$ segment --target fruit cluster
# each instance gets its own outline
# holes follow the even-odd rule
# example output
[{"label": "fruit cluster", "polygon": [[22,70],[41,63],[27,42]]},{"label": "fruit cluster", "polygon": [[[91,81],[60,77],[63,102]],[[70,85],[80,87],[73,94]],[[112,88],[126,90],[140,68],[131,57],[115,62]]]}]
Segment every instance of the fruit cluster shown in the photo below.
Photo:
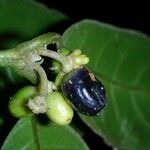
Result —
[{"label": "fruit cluster", "polygon": [[[94,116],[99,114],[99,113],[103,108],[106,104],[106,97],[105,90],[102,84],[94,75],[91,71],[89,71],[85,65],[89,62],[89,58],[85,55],[81,54],[81,50],[76,50],[70,54],[70,52],[64,48],[60,48],[54,56],[55,57],[61,55],[62,62],[58,62],[59,58],[57,60],[53,60],[52,66],[51,70],[52,70],[56,73],[56,77],[55,82],[51,82],[47,80],[47,78],[41,79],[46,81],[42,81],[43,86],[42,91],[39,87],[29,86],[25,87],[19,90],[11,99],[9,105],[9,109],[12,115],[19,118],[28,116],[33,114],[45,113],[50,119],[56,123],[61,125],[65,125],[70,123],[73,117],[73,109],[80,113],[90,116]],[[49,92],[43,94],[44,88]]]}]

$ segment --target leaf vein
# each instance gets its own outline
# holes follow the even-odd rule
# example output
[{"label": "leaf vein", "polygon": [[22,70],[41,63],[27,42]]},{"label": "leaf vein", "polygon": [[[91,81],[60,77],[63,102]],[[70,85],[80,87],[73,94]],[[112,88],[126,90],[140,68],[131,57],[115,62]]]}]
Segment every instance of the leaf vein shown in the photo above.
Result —
[{"label": "leaf vein", "polygon": [[95,58],[97,58],[94,64],[94,68],[98,69],[97,68],[98,66],[101,58],[106,48],[111,41],[112,41],[113,37],[111,37],[107,42],[106,44],[105,42],[105,46],[104,44],[102,48],[101,46],[101,52],[97,54],[99,54],[98,57]]},{"label": "leaf vein", "polygon": [[136,111],[141,119],[142,119],[144,123],[147,127],[148,129],[150,126],[150,124],[146,119],[142,113],[138,105],[136,100],[135,99],[134,95],[132,93],[131,95],[131,100],[133,107]]},{"label": "leaf vein", "polygon": [[113,107],[116,117],[113,117],[117,119],[115,120],[118,120],[118,122],[120,122],[119,109],[117,105],[117,100],[116,102],[115,97],[114,88],[111,84],[110,88],[111,96],[111,100],[114,102],[111,103]]},{"label": "leaf vein", "polygon": [[[91,33],[89,30],[88,34],[86,34],[84,35],[84,39],[81,40],[83,41],[79,41],[79,38],[77,38],[77,40],[80,44],[80,48],[82,49],[88,37]],[[79,36],[81,35],[80,32],[79,27],[80,26],[76,25],[77,30],[76,34],[77,32],[77,37],[81,37]]]},{"label": "leaf vein", "polygon": [[116,68],[115,68],[113,73],[112,80],[114,80],[117,73],[121,67],[123,63],[125,58],[127,55],[129,51],[125,50],[127,51],[124,51],[124,55],[123,53],[122,57],[120,57],[119,63]]},{"label": "leaf vein", "polygon": [[110,85],[118,86],[118,87],[128,90],[132,90],[132,92],[137,92],[140,93],[138,92],[144,93],[148,93],[149,94],[150,93],[150,89],[143,89],[139,87],[133,86],[129,86],[122,83],[118,82],[115,80],[113,80],[107,77],[102,74],[94,72],[97,74],[99,74],[97,75],[101,78],[99,79],[103,79],[103,81],[109,82]]},{"label": "leaf vein", "polygon": [[140,77],[141,79],[143,75],[147,70],[148,68],[149,70],[150,64],[149,64],[145,66],[141,69],[139,71],[134,81],[133,81],[136,86],[139,82],[140,80]]},{"label": "leaf vein", "polygon": [[32,128],[33,132],[33,137],[35,145],[36,150],[40,150],[40,145],[38,137],[37,125],[36,118],[35,120],[34,115],[31,119]]}]

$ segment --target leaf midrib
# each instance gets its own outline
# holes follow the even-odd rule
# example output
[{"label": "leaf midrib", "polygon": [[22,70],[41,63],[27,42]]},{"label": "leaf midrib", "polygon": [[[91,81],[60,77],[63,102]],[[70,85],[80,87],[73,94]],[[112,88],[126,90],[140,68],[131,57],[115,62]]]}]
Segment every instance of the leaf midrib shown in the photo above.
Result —
[{"label": "leaf midrib", "polygon": [[99,79],[103,79],[103,81],[105,81],[113,85],[113,86],[117,86],[126,90],[131,90],[136,93],[136,92],[140,93],[138,92],[148,94],[150,93],[150,89],[141,89],[143,88],[129,86],[118,82],[107,77],[102,74],[98,73],[95,73],[98,75]]},{"label": "leaf midrib", "polygon": [[31,121],[33,133],[33,137],[36,150],[40,150],[41,149],[40,146],[38,135],[37,129],[37,125],[36,118],[33,116],[32,115]]}]

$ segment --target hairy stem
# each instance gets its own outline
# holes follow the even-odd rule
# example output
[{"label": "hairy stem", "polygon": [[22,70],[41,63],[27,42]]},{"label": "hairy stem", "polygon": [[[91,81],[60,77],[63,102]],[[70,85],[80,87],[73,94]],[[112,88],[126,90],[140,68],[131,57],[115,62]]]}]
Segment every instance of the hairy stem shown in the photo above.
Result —
[{"label": "hairy stem", "polygon": [[[57,48],[63,47],[62,41],[62,37],[59,34],[55,33],[48,33],[43,35],[42,35],[31,40],[22,43],[16,47],[12,49],[0,51],[0,67],[10,67],[16,71],[17,71],[17,73],[24,77],[28,79],[32,82],[34,83],[38,83],[37,78],[37,76],[35,72],[37,72],[40,77],[42,87],[40,87],[41,90],[39,91],[45,95],[47,88],[46,82],[45,84],[44,81],[47,82],[47,78],[45,72],[40,65],[42,63],[40,55],[41,53],[46,56],[47,54],[49,57],[49,53],[47,53],[47,46],[50,44],[56,44]],[[64,57],[61,56],[55,52],[52,51],[51,53],[52,57],[53,58],[58,60],[62,62],[64,61]],[[38,60],[41,63],[37,64]]]},{"label": "hairy stem", "polygon": [[66,58],[67,57],[57,52],[50,50],[44,50],[46,51],[42,51],[41,54],[41,55],[52,58],[57,60],[63,64],[64,64]]},{"label": "hairy stem", "polygon": [[3,67],[12,66],[16,59],[18,59],[18,52],[15,51],[15,49],[11,49],[7,50],[0,50],[0,67]]},{"label": "hairy stem", "polygon": [[34,67],[34,69],[38,74],[40,78],[40,83],[38,89],[39,87],[39,94],[45,96],[47,96],[48,90],[48,80],[46,74],[44,70],[41,66],[37,65]]}]

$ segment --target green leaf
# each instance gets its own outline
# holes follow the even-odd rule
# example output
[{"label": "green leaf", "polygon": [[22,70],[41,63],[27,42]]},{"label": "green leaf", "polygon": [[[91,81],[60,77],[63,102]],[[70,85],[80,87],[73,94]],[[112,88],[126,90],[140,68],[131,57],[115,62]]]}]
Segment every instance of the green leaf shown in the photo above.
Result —
[{"label": "green leaf", "polygon": [[24,150],[22,149],[29,150],[48,150],[52,149],[52,150],[56,149],[63,150],[80,150],[78,149],[84,150],[89,149],[81,138],[71,127],[67,126],[61,126],[54,124],[51,123],[49,124],[42,125],[37,122],[32,118],[23,118],[25,119],[20,119],[9,134],[2,147],[2,150]]},{"label": "green leaf", "polygon": [[[13,40],[18,39],[21,37],[26,38],[30,37],[34,37],[38,35],[45,30],[61,22],[66,20],[67,18],[65,15],[58,11],[53,9],[49,9],[45,6],[35,1],[31,0],[6,0],[1,0],[0,3],[0,11],[1,9],[0,18],[0,32],[1,36],[3,36],[3,34],[10,36],[7,38],[12,38]],[[14,37],[11,37],[11,35],[13,36],[14,34]]]},{"label": "green leaf", "polygon": [[[59,30],[55,28],[53,27],[61,23],[67,19],[67,17],[62,13],[56,10],[52,9],[50,9],[45,6],[44,5],[32,0],[0,0],[0,49],[5,49],[14,47],[20,43],[24,41],[32,39],[32,38],[45,32],[53,32]],[[8,70],[3,70],[2,77],[4,82],[5,80],[7,85],[7,81],[13,83],[24,81],[24,79],[20,78],[19,77],[11,68],[6,69]],[[7,80],[9,79],[10,81]]]},{"label": "green leaf", "polygon": [[125,149],[139,150],[144,149],[149,149],[150,145],[149,138],[150,140],[150,71],[150,39],[145,35],[141,33],[130,30],[126,30],[122,29],[95,21],[89,20],[84,20],[73,25],[65,32],[63,37],[66,48],[71,49],[81,49],[83,53],[87,54],[90,58],[90,62],[88,66],[97,76],[103,83],[106,89],[108,103],[106,107],[99,116],[95,117],[87,117],[83,115],[81,117],[86,124],[95,132],[99,135],[103,137],[107,144],[120,148]]}]

